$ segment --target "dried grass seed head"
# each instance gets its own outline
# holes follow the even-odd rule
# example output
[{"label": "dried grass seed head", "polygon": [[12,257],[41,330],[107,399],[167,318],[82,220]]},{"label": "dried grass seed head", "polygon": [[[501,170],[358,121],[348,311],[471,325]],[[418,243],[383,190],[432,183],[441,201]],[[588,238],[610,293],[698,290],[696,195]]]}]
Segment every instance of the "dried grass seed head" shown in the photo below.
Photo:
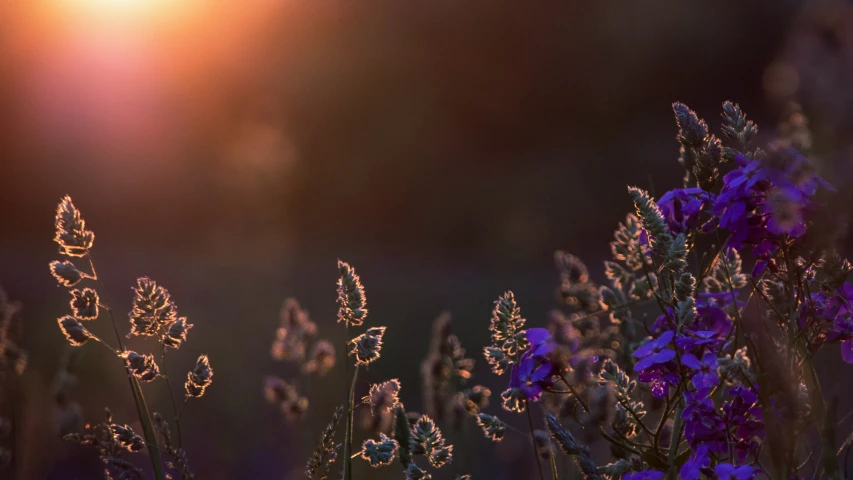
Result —
[{"label": "dried grass seed head", "polygon": [[201,355],[197,360],[196,365],[192,371],[188,373],[188,378],[185,384],[185,388],[188,396],[193,397],[200,397],[204,394],[206,389],[212,382],[213,371],[207,355]]},{"label": "dried grass seed head", "polygon": [[153,355],[142,354],[132,351],[127,351],[120,354],[125,360],[126,366],[135,377],[143,381],[148,382],[153,381],[159,374],[159,368],[154,359]]},{"label": "dried grass seed head", "polygon": [[72,298],[70,302],[72,313],[77,320],[93,320],[97,318],[99,313],[99,298],[97,292],[90,288],[86,288],[81,291],[78,288],[71,291]]},{"label": "dried grass seed head", "polygon": [[421,468],[414,463],[410,463],[406,470],[406,480],[430,480],[432,479],[431,475]]},{"label": "dried grass seed head", "polygon": [[395,409],[395,413],[393,431],[394,438],[398,441],[399,447],[399,458],[402,465],[407,468],[412,461],[412,450],[414,441],[411,427],[408,416],[403,405],[399,403]]},{"label": "dried grass seed head", "polygon": [[57,208],[55,219],[55,234],[54,241],[60,245],[60,253],[74,257],[83,257],[93,245],[94,239],[94,233],[86,229],[86,225],[79,211],[74,205],[70,197],[66,195],[61,200]]},{"label": "dried grass seed head", "polygon": [[436,449],[428,455],[428,460],[431,466],[435,468],[440,468],[448,464],[452,461],[453,455],[453,445],[447,445],[440,448]]},{"label": "dried grass seed head", "polygon": [[188,323],[185,317],[181,317],[170,326],[163,338],[163,344],[171,348],[178,349],[186,341],[188,332],[194,325]]},{"label": "dried grass seed head", "polygon": [[126,450],[133,452],[142,450],[146,446],[144,439],[133,431],[129,425],[123,425],[112,424],[111,429],[117,442]]},{"label": "dried grass seed head", "polygon": [[526,321],[521,315],[520,309],[515,300],[513,292],[507,291],[496,300],[492,313],[490,328],[492,343],[492,347],[486,347],[484,351],[487,360],[491,366],[494,373],[499,375],[503,374],[508,366],[513,364],[519,352],[527,348],[527,341],[525,337],[523,327]]},{"label": "dried grass seed head", "polygon": [[369,462],[372,467],[376,467],[388,465],[396,459],[398,454],[399,446],[397,441],[388,437],[384,433],[380,433],[380,440],[377,442],[371,439],[365,440],[360,453],[361,457]]},{"label": "dried grass seed head", "polygon": [[338,296],[337,300],[338,314],[338,322],[343,322],[348,325],[355,326],[359,326],[363,324],[368,312],[366,305],[366,298],[363,286],[358,275],[355,271],[348,263],[338,260],[338,267],[340,274],[337,284],[337,288]]},{"label": "dried grass seed head", "polygon": [[75,265],[70,261],[66,260],[64,261],[54,261],[50,263],[50,269],[51,273],[62,286],[67,287],[73,287],[87,276],[75,267]]},{"label": "dried grass seed head", "polygon": [[133,289],[134,294],[133,307],[129,315],[131,326],[130,335],[147,336],[156,336],[162,327],[170,325],[177,320],[177,306],[172,302],[169,291],[148,277],[137,278],[137,284]]},{"label": "dried grass seed head", "polygon": [[[317,448],[313,453],[306,465],[305,474],[307,480],[313,479],[315,474],[320,473],[319,479],[324,479],[331,465],[335,460],[337,455],[337,451],[341,444],[335,444],[335,435],[338,424],[344,412],[344,406],[338,406],[333,414],[332,419],[323,432],[320,443]],[[325,466],[322,472],[320,470]]]},{"label": "dried grass seed head", "polygon": [[459,392],[465,412],[472,415],[478,414],[481,410],[486,408],[489,404],[489,399],[491,395],[491,389],[481,385],[477,385],[472,388]]},{"label": "dried grass seed head", "polygon": [[514,388],[510,387],[501,393],[502,403],[502,407],[506,410],[512,412],[523,412],[526,405],[526,394],[519,388]]},{"label": "dried grass seed head", "polygon": [[280,409],[286,421],[291,422],[301,419],[307,411],[309,406],[309,399],[306,397],[298,397],[295,401],[280,403]]},{"label": "dried grass seed head", "polygon": [[59,326],[66,338],[72,346],[79,347],[86,343],[92,336],[87,329],[83,326],[81,322],[72,316],[64,316],[58,319]]},{"label": "dried grass seed head", "polygon": [[355,356],[356,359],[355,366],[368,365],[379,358],[381,353],[382,342],[386,327],[382,326],[379,327],[371,327],[363,334],[350,341],[352,345],[351,349],[349,353]]},{"label": "dried grass seed head", "polygon": [[301,308],[298,301],[293,298],[289,298],[284,301],[280,314],[280,326],[277,330],[271,351],[273,358],[280,360],[302,362],[305,358],[307,346],[317,333],[317,325],[311,321],[307,311]]},{"label": "dried grass seed head", "polygon": [[492,441],[498,442],[502,440],[507,428],[507,424],[502,421],[497,417],[489,415],[484,413],[476,414],[476,421],[478,425],[482,429],[485,436]]},{"label": "dried grass seed head", "polygon": [[335,349],[332,343],[327,340],[323,339],[316,342],[312,347],[310,352],[308,361],[303,364],[302,369],[304,373],[311,374],[316,374],[320,376],[324,376],[334,367],[336,359],[335,356]]},{"label": "dried grass seed head", "polygon": [[269,376],[265,378],[264,389],[265,397],[269,403],[276,404],[289,401],[294,401],[299,397],[295,387],[283,379],[275,376]]},{"label": "dried grass seed head", "polygon": [[398,397],[401,387],[401,385],[398,379],[392,379],[382,383],[371,385],[368,395],[363,398],[363,402],[369,404],[371,412],[373,416],[384,415],[390,415],[400,402]]},{"label": "dried grass seed head", "polygon": [[434,452],[445,447],[445,440],[440,430],[434,421],[427,415],[422,415],[417,421],[412,429],[413,446],[412,450],[412,454],[430,455]]}]

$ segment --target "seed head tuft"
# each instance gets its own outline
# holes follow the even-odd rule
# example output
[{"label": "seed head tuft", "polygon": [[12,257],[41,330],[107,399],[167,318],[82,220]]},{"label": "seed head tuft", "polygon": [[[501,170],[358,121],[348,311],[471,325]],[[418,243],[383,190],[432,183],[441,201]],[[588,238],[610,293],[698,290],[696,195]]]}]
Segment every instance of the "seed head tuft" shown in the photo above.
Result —
[{"label": "seed head tuft", "polygon": [[380,433],[380,441],[377,442],[371,439],[365,440],[362,446],[361,457],[369,462],[371,466],[375,467],[389,465],[398,456],[399,445],[397,441],[387,437],[384,433]]},{"label": "seed head tuft", "polygon": [[178,349],[186,341],[188,332],[194,325],[187,322],[185,317],[181,317],[171,325],[163,338],[163,344],[171,348]]},{"label": "seed head tuft", "polygon": [[50,270],[53,276],[56,278],[60,285],[67,287],[72,287],[81,281],[86,275],[75,267],[73,263],[67,260],[63,261],[54,261],[50,263]]},{"label": "seed head tuft", "polygon": [[490,329],[492,341],[492,346],[484,349],[485,357],[491,366],[493,373],[500,375],[504,373],[509,365],[513,364],[520,351],[527,348],[527,341],[522,328],[526,321],[521,315],[520,310],[516,303],[513,292],[507,291],[496,301],[492,312]]},{"label": "seed head tuft", "polygon": [[335,365],[335,349],[332,343],[324,339],[316,342],[312,347],[310,352],[308,361],[303,364],[302,369],[304,373],[315,374],[323,376],[329,372]]},{"label": "seed head tuft", "polygon": [[378,384],[371,385],[368,395],[363,398],[363,402],[369,404],[372,416],[390,415],[400,402],[398,396],[401,386],[398,379],[391,379],[391,380]]},{"label": "seed head tuft", "polygon": [[380,355],[382,345],[382,341],[386,328],[385,326],[370,328],[363,334],[350,341],[352,347],[349,353],[356,357],[355,366],[367,365],[378,359]]},{"label": "seed head tuft", "polygon": [[83,257],[92,246],[94,241],[94,233],[85,229],[85,223],[79,211],[74,205],[70,197],[66,195],[61,200],[57,208],[55,220],[55,234],[54,241],[58,243],[60,247],[60,253],[68,256],[77,257]]},{"label": "seed head tuft", "polygon": [[140,354],[133,351],[127,351],[120,354],[125,360],[126,366],[133,375],[143,381],[148,382],[153,381],[159,374],[159,368],[156,364],[152,355]]},{"label": "seed head tuft", "polygon": [[274,359],[279,360],[301,362],[305,359],[307,345],[313,339],[317,332],[317,325],[310,318],[307,311],[303,309],[295,298],[289,298],[284,301],[280,314],[280,326],[276,332],[276,338],[273,343],[271,353]]},{"label": "seed head tuft", "polygon": [[74,317],[80,320],[93,320],[97,318],[99,313],[98,308],[99,297],[96,291],[90,288],[86,288],[83,290],[75,289],[71,291],[72,298],[70,302],[70,306]]},{"label": "seed head tuft", "polygon": [[207,355],[201,355],[197,360],[196,365],[192,371],[188,373],[188,378],[185,384],[186,393],[190,397],[200,397],[204,394],[206,389],[212,382],[213,371],[210,365]]},{"label": "seed head tuft", "polygon": [[129,425],[123,425],[112,424],[111,429],[117,442],[125,449],[132,452],[142,450],[145,446],[145,442],[142,437],[135,433]]},{"label": "seed head tuft", "polygon": [[64,335],[72,346],[81,346],[87,342],[91,337],[91,335],[85,327],[77,319],[72,316],[65,316],[58,319],[58,323]]},{"label": "seed head tuft", "polygon": [[338,315],[338,322],[343,322],[348,325],[355,326],[359,326],[363,324],[368,312],[366,305],[366,298],[363,285],[361,283],[360,278],[352,267],[348,263],[338,260],[338,266],[340,273],[340,277],[337,283],[338,299],[337,297]]},{"label": "seed head tuft", "polygon": [[148,277],[137,278],[137,286],[133,288],[134,295],[133,308],[129,315],[132,330],[128,336],[156,336],[163,326],[169,325],[177,320],[177,307],[171,300],[169,292]]},{"label": "seed head tuft", "polygon": [[406,470],[406,480],[432,480],[432,476],[419,467],[414,463],[410,463]]},{"label": "seed head tuft", "polygon": [[[313,479],[315,474],[320,473],[319,479],[325,479],[332,464],[336,458],[337,451],[341,444],[335,444],[335,435],[337,426],[344,412],[344,407],[339,405],[336,409],[330,422],[323,432],[320,443],[317,448],[313,453],[306,466],[305,475],[307,480]],[[322,472],[319,470],[326,465]]]},{"label": "seed head tuft", "polygon": [[477,423],[483,431],[486,437],[493,441],[498,442],[502,440],[506,431],[507,424],[496,417],[484,413],[476,414],[476,419]]}]

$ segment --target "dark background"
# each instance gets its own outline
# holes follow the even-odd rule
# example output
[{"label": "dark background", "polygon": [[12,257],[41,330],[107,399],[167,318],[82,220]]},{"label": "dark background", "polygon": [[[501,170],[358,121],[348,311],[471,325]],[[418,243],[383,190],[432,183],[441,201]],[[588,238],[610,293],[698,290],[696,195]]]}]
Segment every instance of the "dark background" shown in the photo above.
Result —
[{"label": "dark background", "polygon": [[[685,101],[717,130],[721,102],[738,101],[769,139],[796,100],[810,120],[818,169],[839,188],[834,207],[849,214],[853,127],[853,7],[849,2],[742,1],[556,2],[523,6],[516,2],[271,2],[227,6],[188,0],[194,6],[169,15],[98,17],[74,16],[46,1],[0,5],[0,282],[24,307],[24,347],[29,351],[23,433],[17,467],[22,478],[97,478],[97,457],[59,442],[50,387],[65,347],[55,319],[66,313],[68,294],[49,275],[47,264],[58,257],[52,240],[54,208],[62,195],[70,194],[96,236],[94,255],[109,298],[123,323],[136,276],[148,275],[166,286],[193,328],[185,346],[171,357],[170,368],[181,378],[199,353],[209,353],[216,376],[206,397],[189,405],[184,427],[190,461],[200,478],[297,478],[334,406],[345,401],[341,364],[322,383],[309,386],[314,403],[306,420],[287,424],[261,394],[264,375],[294,376],[293,367],[272,361],[268,354],[283,298],[297,296],[326,335],[338,345],[343,334],[333,320],[337,257],[354,264],[366,285],[371,325],[388,325],[383,357],[363,378],[371,382],[399,376],[405,405],[417,411],[420,400],[419,362],[427,352],[431,322],[443,309],[453,312],[457,332],[477,364],[475,382],[502,388],[481,359],[492,301],[507,288],[514,291],[531,326],[544,326],[548,310],[556,306],[553,250],[566,249],[586,259],[597,280],[615,224],[632,208],[624,186],[637,184],[661,193],[682,183],[670,102]],[[135,414],[120,365],[97,346],[86,345],[80,358],[79,385],[72,391],[88,422],[100,422],[105,405],[119,421],[133,424]],[[458,449],[452,470],[490,479],[526,477],[529,447],[514,438],[494,447],[472,429],[447,434]],[[168,410],[166,392],[158,385],[145,386],[155,410]],[[110,329],[104,316],[92,328],[106,337]],[[827,390],[839,391],[838,378],[827,377]],[[837,368],[840,358],[834,351],[825,364]]]}]

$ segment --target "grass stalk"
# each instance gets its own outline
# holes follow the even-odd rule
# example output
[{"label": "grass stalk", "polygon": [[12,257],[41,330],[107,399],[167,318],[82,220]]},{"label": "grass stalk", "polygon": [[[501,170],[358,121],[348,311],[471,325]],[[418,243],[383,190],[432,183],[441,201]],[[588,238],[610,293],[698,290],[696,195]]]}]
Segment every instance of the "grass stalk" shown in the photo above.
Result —
[{"label": "grass stalk", "polygon": [[[149,411],[141,388],[137,379],[125,367],[125,371],[127,375],[139,418],[142,425],[144,439],[149,446],[148,450],[154,474],[156,480],[165,480],[165,474],[159,446]],[[116,320],[113,311],[108,302],[104,298],[103,303],[109,315],[121,354],[126,351],[118,329]],[[87,250],[87,257],[92,271],[92,275],[99,285],[102,293],[102,297],[105,297],[106,293],[103,282],[99,277],[96,272],[91,252]]]}]

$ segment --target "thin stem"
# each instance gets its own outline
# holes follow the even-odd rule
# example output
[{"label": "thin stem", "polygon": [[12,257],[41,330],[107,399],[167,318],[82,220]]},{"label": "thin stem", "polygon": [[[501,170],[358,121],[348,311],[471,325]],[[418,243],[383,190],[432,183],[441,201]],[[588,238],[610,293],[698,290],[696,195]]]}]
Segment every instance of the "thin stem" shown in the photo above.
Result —
[{"label": "thin stem", "polygon": [[643,452],[635,448],[618,441],[604,431],[603,427],[599,427],[599,431],[602,436],[609,442],[632,453],[642,456]]},{"label": "thin stem", "polygon": [[676,453],[681,442],[681,434],[683,422],[682,415],[684,407],[681,398],[677,398],[677,402],[676,415],[675,415],[673,428],[668,455],[669,459],[671,465],[675,466]]},{"label": "thin stem", "polygon": [[552,480],[559,480],[555,458],[555,454],[552,443],[551,443],[550,438],[548,443],[549,449],[549,460],[552,476]]},{"label": "thin stem", "polygon": [[167,372],[167,366],[166,359],[167,347],[165,343],[162,343],[163,350],[162,353],[162,372],[161,376],[165,379],[169,392],[169,396],[172,404],[177,434],[177,444],[178,448],[182,448],[182,439],[180,421],[178,414],[178,410],[174,392],[169,378]]},{"label": "thin stem", "polygon": [[347,401],[347,405],[345,425],[344,456],[344,471],[343,480],[350,480],[351,476],[351,460],[349,457],[350,444],[349,439],[351,435],[351,425],[350,420],[353,407],[347,387],[346,382],[349,378],[349,367],[348,350],[349,344],[348,325],[348,321],[344,321],[344,340],[343,344],[344,362],[345,373],[344,390],[344,394]]},{"label": "thin stem", "polygon": [[95,335],[90,332],[88,332],[89,337],[96,341],[98,343],[102,345],[112,352],[114,354],[119,355],[119,352],[114,348],[106,342],[102,340],[102,339]]},{"label": "thin stem", "polygon": [[180,419],[184,410],[184,409],[188,402],[190,397],[189,396],[185,396],[184,402],[183,402],[181,407],[176,417],[176,420]]},{"label": "thin stem", "polygon": [[533,451],[536,461],[540,478],[540,480],[544,480],[544,474],[542,466],[540,457],[537,449],[531,412],[530,411],[529,401],[528,401],[525,408],[527,415],[531,441],[533,447]]},{"label": "thin stem", "polygon": [[[157,480],[165,480],[165,474],[158,444],[157,438],[146,402],[138,380],[129,372],[125,365],[125,370],[128,376],[128,379],[142,427],[144,436],[146,443],[156,446],[156,448],[148,448],[149,455],[152,465],[154,475]],[[119,347],[120,354],[126,351],[118,329],[116,320],[114,314],[107,301],[103,300],[110,317],[113,328]],[[94,262],[90,251],[87,250],[86,255],[92,271],[92,275],[100,285],[102,298],[105,298],[106,292],[103,282],[97,274],[94,266]]]},{"label": "thin stem", "polygon": [[353,421],[353,414],[354,410],[353,406],[354,402],[354,391],[359,369],[356,365],[353,375],[348,398],[347,417],[345,446],[344,457],[344,480],[352,480],[352,464],[350,456],[352,449]]},{"label": "thin stem", "polygon": [[[118,330],[117,324],[112,310],[109,306],[108,302],[104,300],[104,305],[109,314],[113,328],[118,344],[120,352],[124,352],[125,348],[120,334]],[[92,278],[97,281],[101,289],[102,295],[104,298],[106,295],[106,290],[103,282],[97,274],[94,265],[93,257],[91,253],[88,249],[86,256],[89,262],[92,273]]]},{"label": "thin stem", "polygon": [[586,413],[589,413],[589,407],[585,400],[581,397],[575,389],[573,385],[567,380],[563,372],[559,373],[560,378],[569,389],[571,393],[580,404],[583,408]]}]

